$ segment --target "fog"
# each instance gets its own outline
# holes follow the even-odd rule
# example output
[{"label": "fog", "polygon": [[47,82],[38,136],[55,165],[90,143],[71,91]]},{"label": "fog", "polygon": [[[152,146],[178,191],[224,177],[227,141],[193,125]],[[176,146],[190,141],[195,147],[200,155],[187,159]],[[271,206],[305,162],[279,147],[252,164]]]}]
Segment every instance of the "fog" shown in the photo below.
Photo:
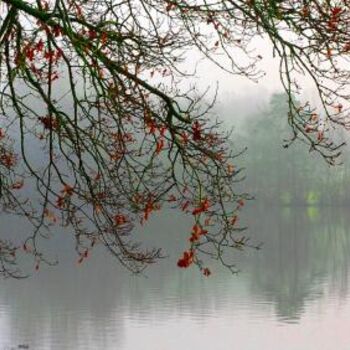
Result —
[{"label": "fog", "polygon": [[[287,349],[328,350],[335,346],[339,350],[348,350],[347,332],[341,326],[349,324],[349,288],[350,244],[348,210],[350,199],[347,189],[350,185],[350,157],[346,148],[343,155],[344,165],[330,168],[319,155],[313,153],[301,142],[296,141],[287,148],[282,147],[292,134],[287,119],[288,109],[278,73],[278,58],[273,58],[272,49],[261,41],[255,45],[263,57],[260,63],[266,74],[257,84],[242,77],[226,74],[209,62],[200,62],[191,81],[197,83],[199,92],[210,88],[205,100],[210,101],[218,88],[217,99],[212,115],[223,121],[223,129],[234,128],[229,140],[235,150],[248,149],[234,164],[244,168],[245,180],[239,184],[239,190],[250,193],[255,199],[248,202],[238,223],[247,227],[246,235],[254,242],[264,243],[261,250],[248,249],[232,252],[239,274],[233,275],[215,260],[208,262],[213,275],[206,279],[195,267],[185,271],[176,267],[176,261],[188,244],[188,236],[193,224],[191,217],[166,211],[154,214],[145,226],[138,225],[133,236],[147,247],[162,247],[166,257],[137,277],[120,267],[118,261],[98,245],[89,260],[78,266],[73,233],[70,228],[52,228],[51,239],[41,244],[49,256],[59,261],[58,266],[51,267],[43,265],[25,281],[3,281],[0,293],[0,349],[14,349],[20,344],[27,344],[30,349],[79,349],[164,350],[198,348],[203,350],[240,348],[252,350],[269,349],[274,350]],[[26,236],[28,227],[23,219],[0,216],[0,230],[8,236]],[[28,155],[38,167],[43,160],[36,151],[40,148],[37,142],[28,139]],[[295,96],[300,101],[307,99],[317,100],[311,84],[305,83],[302,96]],[[186,63],[190,70],[196,62],[191,58]],[[13,137],[16,138],[16,128],[12,127]]]}]

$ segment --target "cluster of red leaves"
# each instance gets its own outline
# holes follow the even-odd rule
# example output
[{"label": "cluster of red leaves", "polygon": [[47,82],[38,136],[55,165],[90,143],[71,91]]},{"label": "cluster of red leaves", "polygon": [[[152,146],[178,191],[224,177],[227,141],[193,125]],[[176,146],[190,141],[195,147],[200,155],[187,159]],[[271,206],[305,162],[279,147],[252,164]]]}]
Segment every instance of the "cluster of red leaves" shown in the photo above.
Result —
[{"label": "cluster of red leaves", "polygon": [[5,167],[9,169],[15,166],[16,164],[16,157],[12,152],[3,150],[5,151],[0,155],[0,164],[4,165]]},{"label": "cluster of red leaves", "polygon": [[61,57],[62,57],[63,53],[61,49],[56,49],[58,50],[46,50],[44,54],[44,58],[48,61],[51,61],[53,63],[57,63]]},{"label": "cluster of red leaves", "polygon": [[[42,38],[41,38],[36,42],[27,43],[22,50],[20,50],[15,54],[14,59],[14,63],[18,66],[24,64],[27,59],[31,64],[28,66],[38,79],[52,82],[58,79],[59,77],[57,70],[45,70],[45,65],[41,64],[46,61],[57,66],[60,60],[63,56],[63,52],[61,48],[49,49],[45,49],[45,44]],[[60,26],[55,26],[51,28],[44,24],[41,24],[48,35],[52,35],[56,37],[62,34]],[[35,65],[39,63],[41,66]]]},{"label": "cluster of red leaves", "polygon": [[331,10],[330,17],[329,22],[328,20],[327,26],[330,31],[334,31],[337,30],[337,27],[339,23],[341,13],[343,12],[341,7],[333,7]]},{"label": "cluster of red leaves", "polygon": [[60,192],[61,194],[57,197],[56,204],[58,208],[63,208],[66,206],[67,200],[68,198],[72,196],[74,192],[74,188],[69,185],[65,184],[63,188]]},{"label": "cluster of red leaves", "polygon": [[193,243],[194,242],[198,241],[202,235],[206,235],[208,232],[208,231],[203,229],[200,224],[195,224],[192,228],[191,235],[189,239],[189,241]]},{"label": "cluster of red leaves", "polygon": [[29,60],[29,61],[33,61],[35,56],[35,52],[36,48],[34,47],[32,47],[28,45],[24,48],[23,52],[25,57],[25,58]]},{"label": "cluster of red leaves", "polygon": [[85,250],[79,254],[79,259],[77,260],[77,264],[81,264],[84,260],[84,259],[88,258],[89,254],[89,250],[87,249]]},{"label": "cluster of red leaves", "polygon": [[177,200],[176,196],[173,194],[171,194],[168,198],[168,200],[166,201],[171,202],[176,202]]},{"label": "cluster of red leaves", "polygon": [[199,121],[196,120],[192,126],[193,138],[194,141],[198,141],[202,140],[202,137],[201,126],[199,122]]},{"label": "cluster of red leaves", "polygon": [[153,210],[157,209],[156,208],[153,201],[151,200],[153,199],[149,199],[146,204],[144,210],[144,217],[143,217],[146,222],[149,219],[150,215],[151,214]]},{"label": "cluster of red leaves", "polygon": [[14,61],[17,65],[22,62],[22,59],[26,59],[33,63],[36,57],[40,58],[40,59],[44,58],[44,59],[53,63],[57,63],[63,55],[62,49],[58,48],[54,50],[53,49],[49,50],[50,49],[44,50],[45,46],[44,42],[41,38],[37,43],[25,45],[21,53],[19,51],[15,57]]},{"label": "cluster of red leaves", "polygon": [[111,136],[114,141],[119,145],[123,143],[131,143],[135,141],[133,136],[132,133],[128,132],[117,132],[115,133],[111,133]]},{"label": "cluster of red leaves", "polygon": [[[315,134],[318,142],[322,142],[324,140],[325,136],[324,128],[320,126],[319,115],[316,113],[312,113],[309,118],[309,119],[305,124],[304,128],[305,132],[311,134]],[[342,109],[342,105],[340,104],[336,106],[335,107],[338,113],[341,113]]]},{"label": "cluster of red leaves", "polygon": [[217,145],[220,141],[220,139],[218,135],[213,133],[209,133],[205,135],[205,143],[209,146],[213,146]]},{"label": "cluster of red leaves", "polygon": [[128,144],[131,144],[135,142],[135,139],[133,135],[129,132],[111,132],[111,137],[113,141],[112,148],[109,154],[110,158],[112,161],[116,161],[122,158],[126,153]]},{"label": "cluster of red leaves", "polygon": [[[44,217],[46,218],[50,221],[55,224],[58,220],[55,214],[50,210],[46,208],[44,210]],[[64,204],[63,202],[62,206]]]},{"label": "cluster of red leaves", "polygon": [[[57,71],[55,70],[51,71],[50,73],[45,71],[42,67],[37,67],[33,62],[30,66],[31,71],[32,71],[39,80],[44,81],[50,81],[51,83],[59,79],[59,75]],[[59,50],[61,51],[57,51],[57,55],[54,54],[54,51],[46,52],[44,56],[46,60],[47,58],[49,61],[52,54],[53,56],[52,63],[56,63],[56,65],[58,61],[61,56],[61,54],[59,54],[63,51]]]},{"label": "cluster of red leaves", "polygon": [[189,140],[189,137],[187,133],[185,132],[184,131],[181,135],[181,141],[184,145],[188,145],[187,144]]},{"label": "cluster of red leaves", "polygon": [[[190,249],[184,252],[183,253],[182,257],[178,260],[177,265],[178,267],[183,268],[188,268],[194,261],[195,256],[194,251]],[[206,268],[201,268],[201,270],[204,276],[209,277],[211,274],[211,272],[209,268],[205,267]]]},{"label": "cluster of red leaves", "polygon": [[43,117],[40,117],[38,118],[41,123],[43,124],[44,128],[45,129],[52,130],[56,130],[58,129],[60,125],[59,121],[55,118],[51,116],[47,116]]},{"label": "cluster of red leaves", "polygon": [[102,32],[100,39],[100,41],[102,45],[106,45],[106,44],[108,41],[108,34],[106,32]]},{"label": "cluster of red leaves", "polygon": [[24,181],[22,180],[14,182],[11,186],[11,189],[17,190],[21,189],[24,185]]},{"label": "cluster of red leaves", "polygon": [[153,198],[152,195],[147,195],[140,193],[135,193],[133,197],[133,203],[139,207],[143,208],[142,211],[142,216],[140,220],[141,225],[142,225],[149,219],[152,212],[162,209],[160,203],[156,203]]},{"label": "cluster of red leaves", "polygon": [[191,250],[189,250],[184,252],[182,257],[178,260],[177,265],[178,267],[182,268],[186,268],[190,266],[193,262],[194,256],[194,252]]},{"label": "cluster of red leaves", "polygon": [[193,215],[197,215],[202,213],[208,211],[209,207],[210,207],[210,203],[208,199],[207,198],[203,200],[198,207],[193,210],[192,213]]},{"label": "cluster of red leaves", "polygon": [[158,154],[164,149],[165,145],[165,133],[168,129],[163,125],[158,125],[154,119],[155,118],[150,117],[146,111],[145,113],[144,120],[145,124],[148,134],[155,135],[156,138],[157,136],[156,147],[156,151],[155,149],[156,154]]},{"label": "cluster of red leaves", "polygon": [[126,219],[125,215],[121,214],[116,214],[113,219],[114,219],[114,222],[116,226],[120,226],[126,224],[127,222],[127,217]]}]

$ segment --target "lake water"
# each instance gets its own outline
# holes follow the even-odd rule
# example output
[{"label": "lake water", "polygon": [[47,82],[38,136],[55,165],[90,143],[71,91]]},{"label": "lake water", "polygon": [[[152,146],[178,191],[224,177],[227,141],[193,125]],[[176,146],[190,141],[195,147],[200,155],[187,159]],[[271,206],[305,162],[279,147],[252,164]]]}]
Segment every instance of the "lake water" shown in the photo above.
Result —
[{"label": "lake water", "polygon": [[243,271],[235,276],[213,262],[210,266],[214,274],[208,278],[203,277],[196,269],[181,270],[176,267],[176,261],[185,245],[184,241],[178,238],[180,232],[188,231],[189,223],[178,219],[164,217],[153,221],[142,235],[163,246],[170,257],[148,269],[145,276],[133,276],[119,268],[111,256],[97,252],[90,260],[78,267],[64,245],[60,246],[59,238],[55,241],[62,256],[60,264],[56,267],[43,269],[26,280],[0,280],[0,350],[18,349],[18,345],[28,345],[30,349],[66,349],[171,350],[186,349],[217,350],[265,350],[350,350],[350,301],[349,297],[350,229],[349,209],[322,208],[308,208],[259,210],[250,207],[245,210],[245,221],[249,227],[249,232],[253,239],[265,243],[261,251],[250,250],[236,254],[237,266]]}]

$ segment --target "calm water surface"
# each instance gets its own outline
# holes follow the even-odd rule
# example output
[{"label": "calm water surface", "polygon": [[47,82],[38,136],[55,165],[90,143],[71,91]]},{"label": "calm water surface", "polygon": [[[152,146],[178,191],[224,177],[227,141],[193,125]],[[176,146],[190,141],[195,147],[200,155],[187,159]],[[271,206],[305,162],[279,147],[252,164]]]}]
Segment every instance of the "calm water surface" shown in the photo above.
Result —
[{"label": "calm water surface", "polygon": [[233,276],[218,265],[212,265],[213,275],[209,278],[202,277],[196,269],[185,271],[176,268],[176,259],[184,248],[184,241],[178,238],[180,232],[188,232],[191,223],[181,221],[177,218],[160,218],[154,221],[141,236],[149,237],[150,244],[157,242],[165,247],[170,257],[148,270],[146,276],[132,276],[118,267],[111,257],[97,252],[92,258],[81,266],[77,267],[61,236],[53,241],[60,254],[60,266],[53,268],[43,268],[41,272],[24,281],[0,280],[0,350],[16,348],[20,344],[28,344],[30,349],[101,349],[140,350],[205,349],[228,350],[236,349],[257,350],[265,349],[322,350],[350,350],[350,302],[349,298],[350,226],[349,209],[319,209],[313,208],[291,209],[286,208],[267,212],[255,209],[246,210],[246,221],[250,228],[249,232],[253,239],[264,242],[263,248],[260,252],[250,251],[237,254],[237,265],[243,272]]}]

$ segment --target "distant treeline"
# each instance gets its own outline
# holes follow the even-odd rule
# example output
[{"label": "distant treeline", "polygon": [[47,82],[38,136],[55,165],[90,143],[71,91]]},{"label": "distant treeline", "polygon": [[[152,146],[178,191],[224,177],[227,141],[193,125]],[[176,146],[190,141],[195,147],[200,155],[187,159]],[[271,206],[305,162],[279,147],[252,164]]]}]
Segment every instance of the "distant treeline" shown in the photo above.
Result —
[{"label": "distant treeline", "polygon": [[290,206],[301,205],[317,206],[340,205],[350,205],[350,161],[349,152],[345,147],[342,155],[343,165],[329,167],[322,157],[312,152],[301,142],[296,141],[287,148],[283,147],[284,141],[292,136],[292,131],[287,121],[288,109],[285,94],[277,94],[272,96],[269,106],[264,110],[248,118],[235,136],[234,144],[245,145],[249,147],[240,162],[246,169],[246,178],[244,186],[247,191],[256,197],[258,203],[267,203]]}]

